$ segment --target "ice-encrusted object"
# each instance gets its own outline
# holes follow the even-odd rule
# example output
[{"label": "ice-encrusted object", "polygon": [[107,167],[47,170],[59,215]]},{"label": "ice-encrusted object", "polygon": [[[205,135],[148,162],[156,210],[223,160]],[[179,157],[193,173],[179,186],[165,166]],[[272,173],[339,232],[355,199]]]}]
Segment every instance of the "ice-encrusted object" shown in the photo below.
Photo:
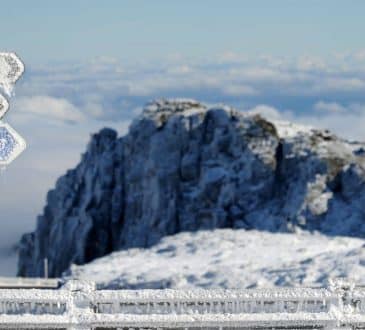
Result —
[{"label": "ice-encrusted object", "polygon": [[24,65],[15,53],[0,52],[0,86],[8,96],[10,96],[14,85],[24,72]]},{"label": "ice-encrusted object", "polygon": [[0,94],[0,119],[4,117],[4,116],[8,110],[9,108],[9,104],[6,98]]},{"label": "ice-encrusted object", "polygon": [[[0,120],[0,167],[4,167],[11,163],[13,160],[23,152],[26,146],[25,140],[9,125]],[[15,53],[8,53],[0,52],[0,86],[6,95],[10,96],[14,85],[24,72],[24,65]],[[0,119],[2,119],[8,110],[9,106],[8,100],[2,95],[0,93]]]},{"label": "ice-encrusted object", "polygon": [[10,163],[23,152],[26,147],[26,144],[24,139],[9,125],[0,121],[0,167],[6,166]]}]

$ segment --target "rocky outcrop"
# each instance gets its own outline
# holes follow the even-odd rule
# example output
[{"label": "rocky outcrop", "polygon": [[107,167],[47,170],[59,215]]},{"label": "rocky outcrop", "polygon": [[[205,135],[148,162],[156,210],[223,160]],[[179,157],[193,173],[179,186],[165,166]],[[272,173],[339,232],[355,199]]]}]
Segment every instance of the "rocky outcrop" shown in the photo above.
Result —
[{"label": "rocky outcrop", "polygon": [[35,232],[24,235],[21,241],[18,274],[24,276],[39,276],[43,274],[43,258],[48,258],[50,276],[58,276],[72,264],[83,264],[116,250],[132,247],[148,247],[158,242],[161,237],[179,232],[228,227],[277,231],[293,231],[299,227],[310,230],[319,230],[329,234],[365,236],[364,194],[365,184],[365,146],[343,140],[325,131],[316,130],[279,122],[271,122],[258,115],[243,113],[228,107],[209,108],[193,100],[160,100],[147,105],[141,116],[132,123],[128,134],[119,139],[113,130],[104,129],[93,136],[79,165],[58,180],[55,189],[48,192],[46,208],[38,220]]}]

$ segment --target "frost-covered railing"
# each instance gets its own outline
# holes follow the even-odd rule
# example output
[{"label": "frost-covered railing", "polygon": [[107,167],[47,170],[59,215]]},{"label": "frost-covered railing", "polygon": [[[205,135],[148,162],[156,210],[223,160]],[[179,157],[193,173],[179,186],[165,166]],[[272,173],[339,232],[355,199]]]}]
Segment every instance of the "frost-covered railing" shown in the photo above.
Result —
[{"label": "frost-covered railing", "polygon": [[16,289],[25,288],[30,288],[55,289],[59,287],[59,280],[57,279],[45,278],[32,278],[12,277],[0,277],[0,289],[12,288]]},{"label": "frost-covered railing", "polygon": [[95,290],[95,286],[91,283],[79,281],[70,281],[59,290],[20,289],[0,290],[0,328],[11,329],[55,329],[142,328],[155,329],[159,328],[178,329],[200,328],[219,329],[232,328],[259,329],[316,329],[365,328],[365,289],[343,281],[337,281],[327,288],[290,288],[259,290],[137,290]]},{"label": "frost-covered railing", "polygon": [[94,307],[95,313],[104,314],[147,315],[149,314],[164,315],[174,314],[178,315],[193,314],[230,314],[277,313],[281,312],[292,313],[304,312],[313,313],[328,312],[332,297],[332,294],[325,289],[301,289],[262,290],[205,290],[183,291],[170,290],[114,291],[96,291],[93,299],[95,303]]}]

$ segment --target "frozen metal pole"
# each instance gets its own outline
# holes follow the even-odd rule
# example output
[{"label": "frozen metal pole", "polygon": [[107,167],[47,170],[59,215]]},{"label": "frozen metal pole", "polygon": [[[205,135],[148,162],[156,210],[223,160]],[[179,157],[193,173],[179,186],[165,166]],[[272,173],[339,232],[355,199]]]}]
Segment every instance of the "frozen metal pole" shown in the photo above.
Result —
[{"label": "frozen metal pole", "polygon": [[44,278],[48,278],[48,258],[44,258]]}]

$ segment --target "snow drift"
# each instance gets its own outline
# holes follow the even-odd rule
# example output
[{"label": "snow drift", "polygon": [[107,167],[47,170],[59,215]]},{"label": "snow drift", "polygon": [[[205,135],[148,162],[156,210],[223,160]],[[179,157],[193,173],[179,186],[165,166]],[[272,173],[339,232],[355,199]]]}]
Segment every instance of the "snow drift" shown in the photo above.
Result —
[{"label": "snow drift", "polygon": [[254,230],[215,229],[211,231],[186,232],[164,238],[156,245],[148,249],[135,248],[116,252],[82,266],[72,265],[65,278],[85,279],[95,281],[100,289],[160,289],[171,288],[176,289],[211,288],[267,288],[277,286],[326,286],[331,278],[345,277],[350,278],[358,284],[363,284],[365,275],[365,258],[364,243],[362,239],[337,236],[331,237],[318,233],[312,234],[305,231],[296,234],[282,233],[271,233]]}]

